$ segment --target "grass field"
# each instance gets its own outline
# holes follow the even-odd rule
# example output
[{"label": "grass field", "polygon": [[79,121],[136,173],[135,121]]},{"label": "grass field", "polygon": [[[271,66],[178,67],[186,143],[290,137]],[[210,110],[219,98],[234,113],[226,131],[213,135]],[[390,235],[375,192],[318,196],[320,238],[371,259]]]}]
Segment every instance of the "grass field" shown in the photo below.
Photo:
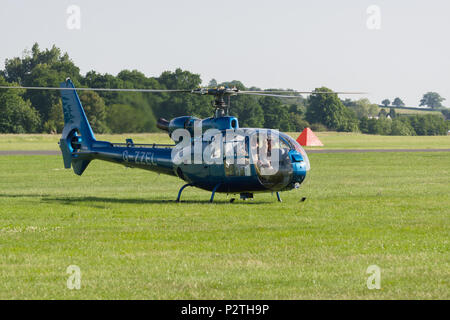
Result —
[{"label": "grass field", "polygon": [[[439,111],[428,110],[406,109],[394,108],[395,112],[398,114],[415,115],[413,114],[421,115],[425,115],[429,114],[433,115],[441,115],[443,114]],[[379,110],[383,109],[387,112],[389,113],[390,108],[388,107],[380,107]]]},{"label": "grass field", "polygon": [[[429,114],[433,115],[440,115],[442,114],[438,111],[422,110],[421,110],[401,109],[395,109],[396,113],[399,114],[404,114],[411,115],[416,114],[421,115],[425,115]],[[389,112],[389,110],[386,111]]]},{"label": "grass field", "polygon": [[[345,149],[349,148],[356,149],[393,149],[404,148],[408,149],[445,148],[450,148],[450,136],[384,136],[355,133],[317,132],[316,134],[323,143],[325,147],[308,147],[305,149]],[[22,135],[0,134],[0,150],[59,150],[58,145],[60,135],[41,134],[31,135]],[[96,135],[97,140],[116,142],[125,142],[125,138],[133,138],[134,142],[139,143],[172,143],[172,141],[166,133],[160,133],[140,134],[132,133],[134,134],[112,135]],[[300,133],[290,133],[290,135],[296,139]]]},{"label": "grass field", "polygon": [[[226,195],[218,194],[214,204],[208,204],[209,192],[189,188],[184,191],[182,204],[173,202],[182,182],[174,178],[97,161],[93,162],[82,177],[75,176],[72,171],[62,169],[62,159],[57,156],[0,156],[0,299],[108,298],[163,299],[181,298],[270,299],[326,298],[375,299],[450,299],[450,260],[449,249],[450,227],[450,153],[442,152],[424,153],[403,153],[310,154],[312,170],[300,190],[282,193],[284,203],[278,204],[273,194],[257,194],[254,201],[229,203]],[[79,266],[82,273],[81,290],[68,290],[66,269],[70,264]],[[381,290],[368,290],[366,268],[374,264],[381,268]],[[352,135],[324,135],[322,140],[353,146]],[[30,137],[11,137],[28,146]],[[46,145],[49,136],[44,136],[38,143]],[[4,149],[5,136],[1,136],[0,149]],[[298,202],[301,196],[307,197],[306,202]],[[434,141],[436,147],[448,147]]]}]

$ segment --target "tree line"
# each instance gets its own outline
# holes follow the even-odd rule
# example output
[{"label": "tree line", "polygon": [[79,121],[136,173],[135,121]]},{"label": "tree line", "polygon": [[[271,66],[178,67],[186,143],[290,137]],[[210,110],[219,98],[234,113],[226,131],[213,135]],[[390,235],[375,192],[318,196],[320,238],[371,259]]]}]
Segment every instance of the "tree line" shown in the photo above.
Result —
[{"label": "tree line", "polygon": [[[232,97],[230,101],[230,114],[239,117],[240,127],[257,127],[274,128],[284,131],[300,131],[307,127],[320,131],[329,130],[389,135],[442,135],[447,133],[449,126],[449,116],[448,109],[443,108],[441,113],[430,115],[398,115],[392,107],[389,112],[366,99],[354,100],[347,99],[342,100],[328,88],[322,87],[315,90],[326,94],[312,94],[307,98],[300,96],[294,99],[240,95]],[[98,73],[90,70],[84,76],[68,55],[55,46],[49,49],[41,50],[38,44],[34,44],[31,50],[24,52],[22,56],[6,59],[4,70],[0,70],[0,85],[58,87],[60,82],[70,76],[76,87],[108,88],[165,89],[191,89],[199,87],[202,83],[200,75],[184,70],[166,71],[156,77],[149,77],[136,70],[124,70],[115,75]],[[169,119],[184,115],[192,115],[201,118],[209,117],[213,114],[212,97],[177,93],[105,92],[81,91],[79,96],[94,131],[100,133],[153,132],[158,130],[156,126],[156,119],[162,117]],[[60,133],[64,125],[60,95],[59,91],[25,90],[14,90],[0,89],[0,133],[35,133],[39,132]],[[213,79],[209,83],[210,87],[221,86],[235,87],[241,90],[261,90],[255,87],[247,87],[238,80],[220,83]],[[442,108],[442,98],[431,93],[424,94],[423,104],[435,108]],[[395,98],[393,105],[404,105],[400,98]],[[386,100],[381,103],[389,108],[391,102]]]}]

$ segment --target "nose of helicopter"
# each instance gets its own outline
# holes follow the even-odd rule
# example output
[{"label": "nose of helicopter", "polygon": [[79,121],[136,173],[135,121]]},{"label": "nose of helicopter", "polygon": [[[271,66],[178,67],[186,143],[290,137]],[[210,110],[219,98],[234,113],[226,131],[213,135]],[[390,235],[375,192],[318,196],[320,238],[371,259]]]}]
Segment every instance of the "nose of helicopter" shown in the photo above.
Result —
[{"label": "nose of helicopter", "polygon": [[309,168],[308,167],[308,163],[304,158],[299,152],[292,152],[291,154],[292,168],[292,181],[291,183],[292,187],[296,189],[300,187],[300,185],[304,180],[306,176],[306,174]]},{"label": "nose of helicopter", "polygon": [[279,135],[288,142],[290,146],[289,156],[292,168],[292,179],[290,185],[290,187],[295,189],[299,188],[301,184],[304,180],[308,171],[310,170],[310,164],[308,156],[306,152],[298,142],[288,135],[284,134]]}]

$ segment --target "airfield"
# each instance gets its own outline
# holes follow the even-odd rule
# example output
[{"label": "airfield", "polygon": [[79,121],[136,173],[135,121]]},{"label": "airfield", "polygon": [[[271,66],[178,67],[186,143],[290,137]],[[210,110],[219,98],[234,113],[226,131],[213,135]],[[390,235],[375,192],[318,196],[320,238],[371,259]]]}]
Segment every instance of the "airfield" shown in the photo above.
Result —
[{"label": "airfield", "polygon": [[[380,136],[349,133],[318,132],[325,147],[307,148],[312,168],[300,189],[281,193],[283,203],[277,203],[275,194],[255,194],[255,200],[229,202],[233,195],[217,194],[213,204],[208,203],[210,192],[187,187],[179,204],[174,201],[183,182],[176,178],[94,160],[81,178],[65,168],[57,146],[59,135],[0,135],[0,299],[450,299],[450,293],[450,151],[450,136]],[[131,134],[127,135],[97,135],[98,140],[122,142],[131,137],[137,143],[171,143],[166,134]],[[65,272],[69,265],[79,266],[82,276],[80,290],[69,290],[66,285],[69,275]],[[381,289],[368,290],[366,269],[375,264],[381,269]]]}]

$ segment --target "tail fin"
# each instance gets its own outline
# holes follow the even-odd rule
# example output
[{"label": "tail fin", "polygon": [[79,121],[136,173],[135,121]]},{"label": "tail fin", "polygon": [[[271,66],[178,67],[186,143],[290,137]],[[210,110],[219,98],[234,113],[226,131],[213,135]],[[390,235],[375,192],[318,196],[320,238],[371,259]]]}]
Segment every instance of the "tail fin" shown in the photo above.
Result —
[{"label": "tail fin", "polygon": [[93,132],[82,106],[72,81],[68,78],[66,81],[60,84],[60,88],[72,88],[75,90],[61,90],[62,104],[64,116],[64,126],[61,139],[59,144],[63,155],[65,169],[72,166],[76,174],[81,175],[91,161],[90,157],[86,158],[86,154],[90,151],[92,145],[96,140]]}]

